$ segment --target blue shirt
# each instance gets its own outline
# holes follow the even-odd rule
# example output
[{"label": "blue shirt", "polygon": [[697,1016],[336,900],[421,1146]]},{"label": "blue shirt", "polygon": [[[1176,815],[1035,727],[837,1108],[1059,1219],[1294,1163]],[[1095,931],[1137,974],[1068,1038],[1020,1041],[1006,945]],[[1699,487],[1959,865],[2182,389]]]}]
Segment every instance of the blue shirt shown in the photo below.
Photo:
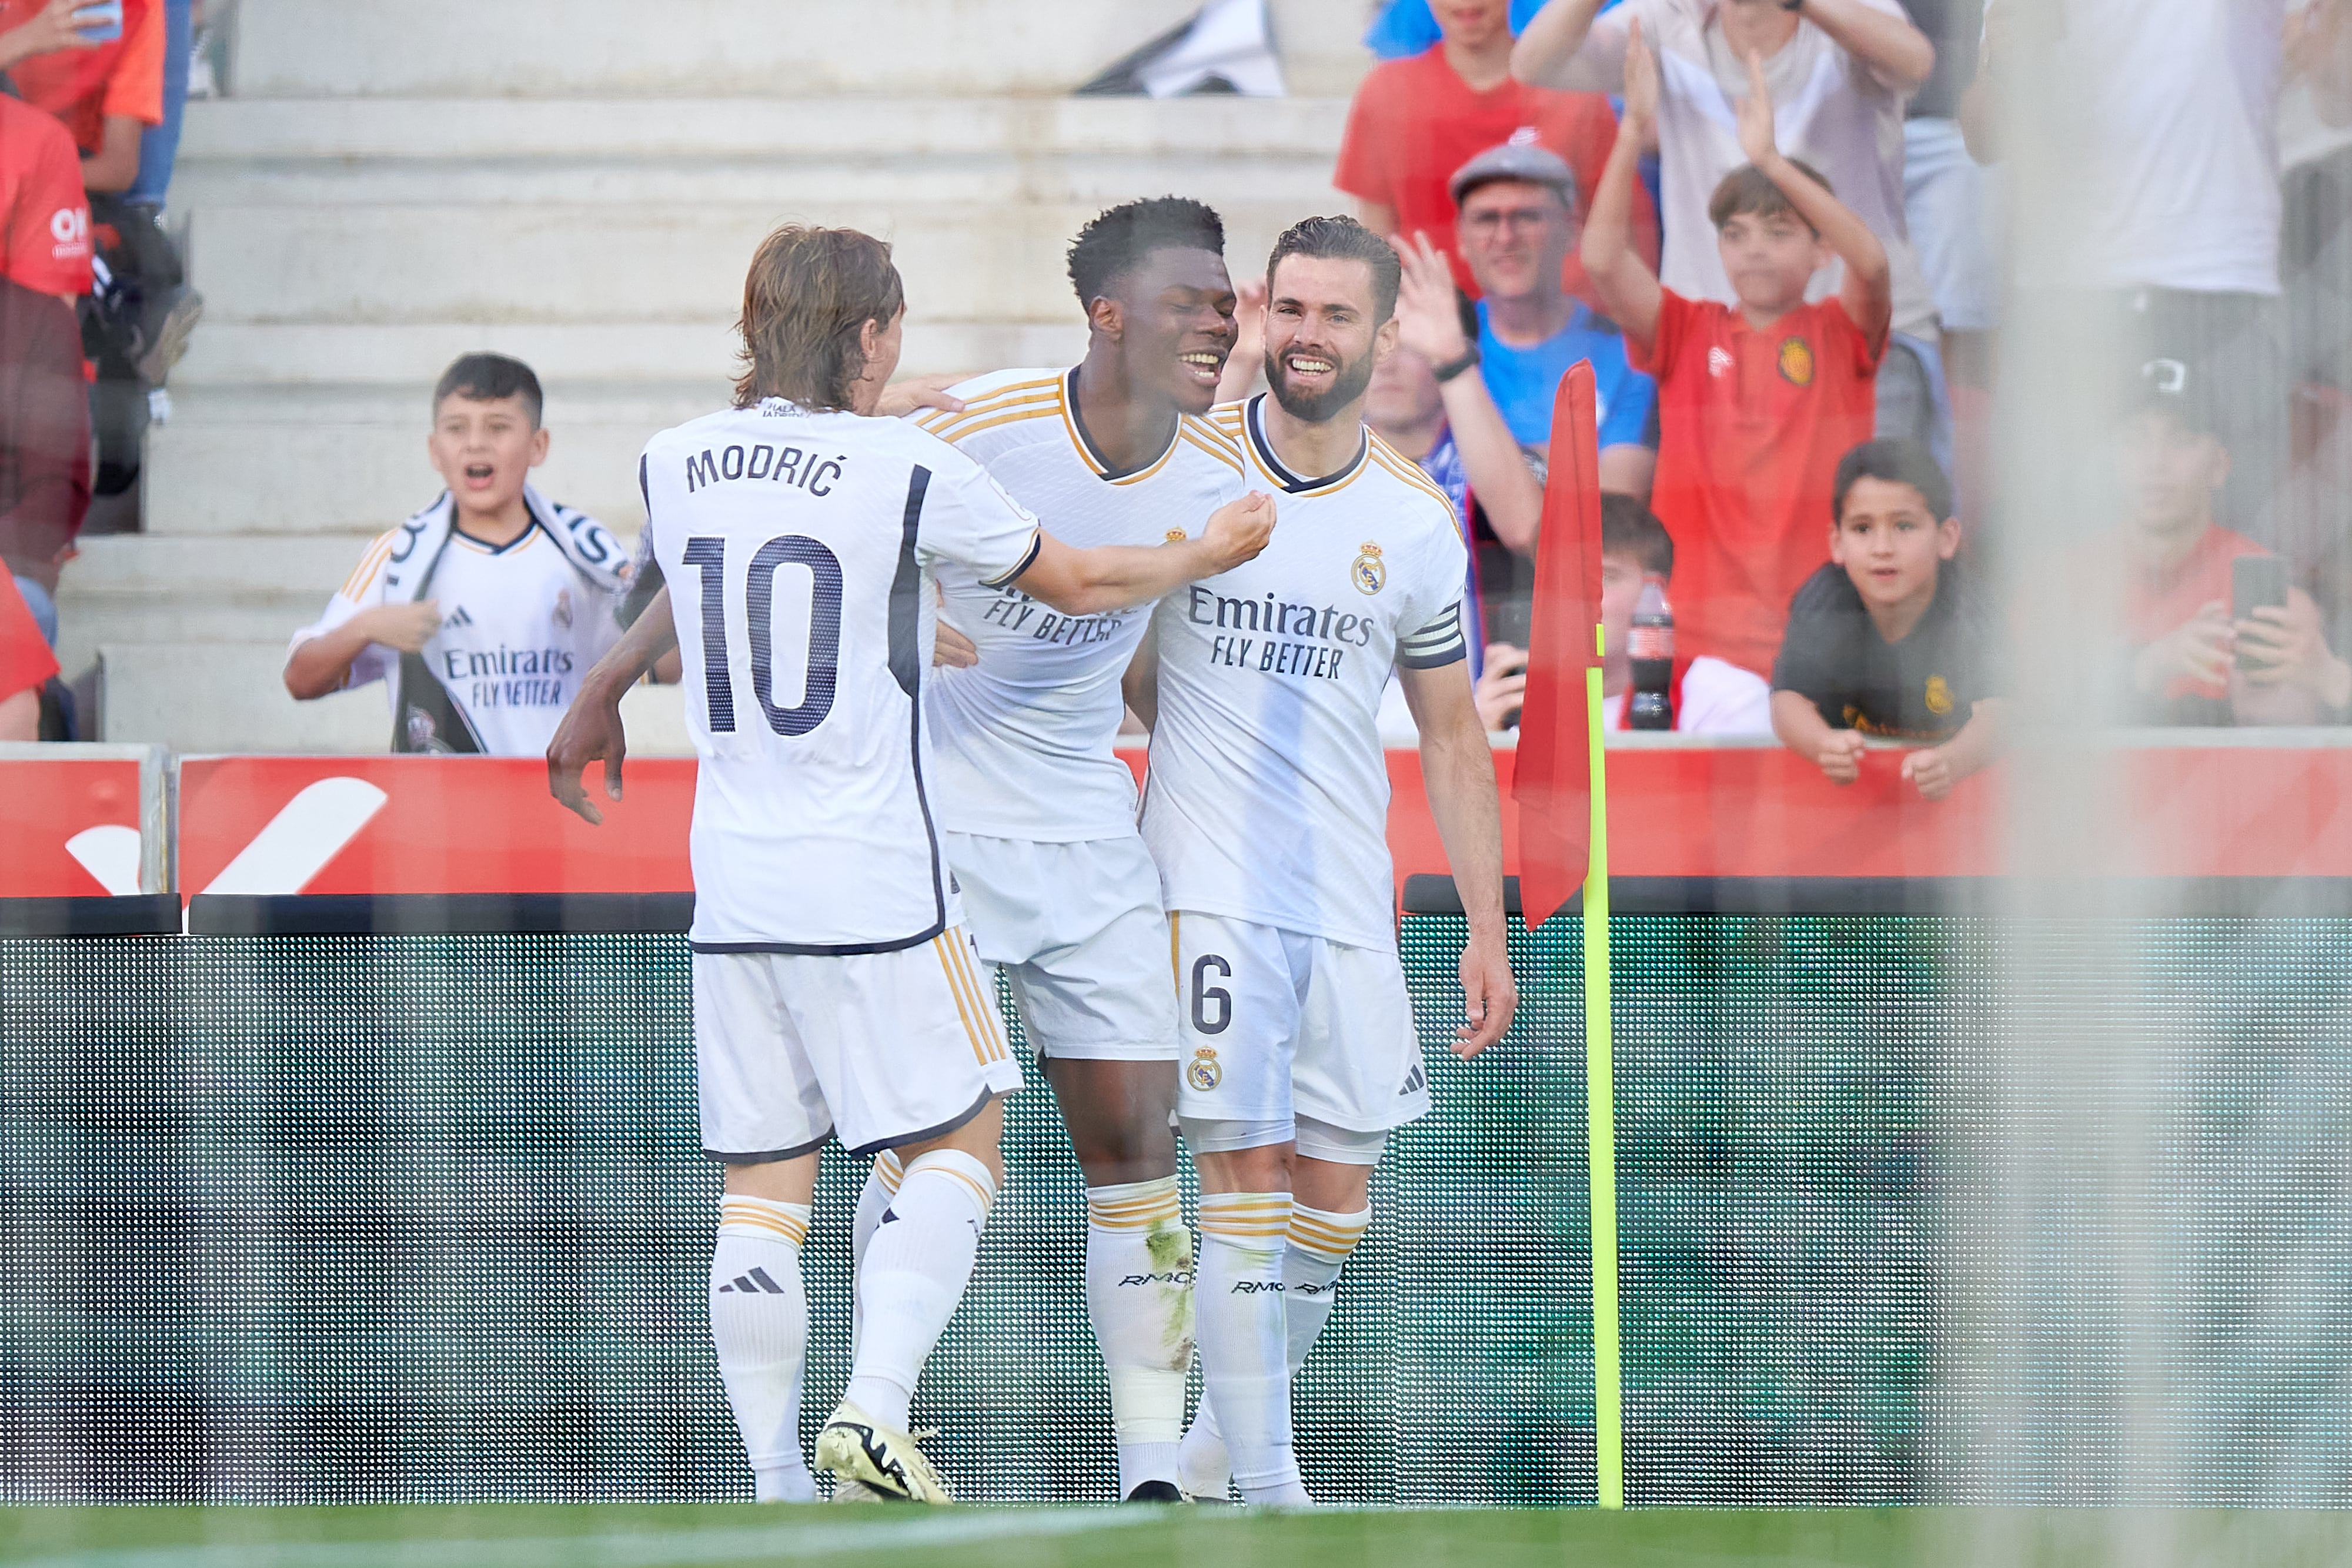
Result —
[{"label": "blue shirt", "polygon": [[1599,448],[1644,444],[1656,387],[1653,378],[1630,367],[1622,334],[1607,327],[1579,300],[1568,325],[1546,342],[1530,349],[1512,348],[1495,336],[1484,300],[1477,306],[1482,376],[1511,431],[1522,444],[1544,448],[1550,441],[1554,397],[1561,377],[1576,361],[1590,359],[1595,373]]}]

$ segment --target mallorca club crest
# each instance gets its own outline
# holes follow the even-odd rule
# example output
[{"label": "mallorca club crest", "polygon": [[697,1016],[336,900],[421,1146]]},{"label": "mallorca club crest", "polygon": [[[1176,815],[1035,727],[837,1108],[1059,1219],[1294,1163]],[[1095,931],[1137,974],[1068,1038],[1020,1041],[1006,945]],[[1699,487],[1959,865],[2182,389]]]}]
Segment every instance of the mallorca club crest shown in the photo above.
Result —
[{"label": "mallorca club crest", "polygon": [[1163,538],[1165,543],[1171,544],[1184,542],[1188,537],[1185,531],[1179,528],[1171,528],[1165,531]]},{"label": "mallorca club crest", "polygon": [[1369,596],[1378,594],[1385,586],[1386,570],[1381,549],[1376,542],[1366,541],[1350,565],[1349,579],[1358,591]]},{"label": "mallorca club crest", "polygon": [[1215,1090],[1222,1082],[1222,1070],[1214,1049],[1203,1047],[1197,1051],[1187,1070],[1188,1080],[1195,1090],[1204,1092]]},{"label": "mallorca club crest", "polygon": [[1778,352],[1778,368],[1786,380],[1799,387],[1810,386],[1814,377],[1814,358],[1808,343],[1801,337],[1790,337],[1782,342]]},{"label": "mallorca club crest", "polygon": [[1925,690],[1925,703],[1930,712],[1939,716],[1950,715],[1954,707],[1954,700],[1948,683],[1940,674],[1928,676]]}]

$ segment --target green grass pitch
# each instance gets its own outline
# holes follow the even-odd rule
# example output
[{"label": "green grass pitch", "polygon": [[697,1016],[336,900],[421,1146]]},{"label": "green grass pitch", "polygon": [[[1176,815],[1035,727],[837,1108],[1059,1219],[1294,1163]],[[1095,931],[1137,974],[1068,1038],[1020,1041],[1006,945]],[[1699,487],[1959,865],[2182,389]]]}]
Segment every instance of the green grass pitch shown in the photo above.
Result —
[{"label": "green grass pitch", "polygon": [[2164,1562],[2170,1568],[2314,1568],[2352,1561],[2352,1514],[2241,1511],[1969,1510],[1424,1511],[1339,1511],[1274,1516],[1230,1509],[958,1510],[616,1506],[0,1509],[0,1562],[62,1568],[712,1568],[810,1562],[893,1564],[893,1568],[1368,1568],[1392,1563],[1446,1568],[1951,1568],[1986,1564],[2087,1568]]}]

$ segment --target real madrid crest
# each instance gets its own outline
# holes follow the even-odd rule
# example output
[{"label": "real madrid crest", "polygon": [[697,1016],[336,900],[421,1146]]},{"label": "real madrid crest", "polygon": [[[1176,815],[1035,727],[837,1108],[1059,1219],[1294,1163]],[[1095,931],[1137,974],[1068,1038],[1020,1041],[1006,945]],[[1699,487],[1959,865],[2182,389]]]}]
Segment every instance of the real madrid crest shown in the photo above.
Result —
[{"label": "real madrid crest", "polygon": [[1182,528],[1172,528],[1166,530],[1164,536],[1164,542],[1170,544],[1184,542],[1188,536]]},{"label": "real madrid crest", "polygon": [[1377,543],[1366,541],[1350,565],[1350,580],[1359,591],[1367,595],[1378,594],[1385,586],[1386,573],[1381,549]]},{"label": "real madrid crest", "polygon": [[1809,386],[1814,378],[1814,358],[1808,343],[1801,337],[1791,337],[1782,341],[1778,355],[1778,369],[1788,382],[1801,387]]},{"label": "real madrid crest", "polygon": [[1222,1082],[1222,1069],[1213,1049],[1204,1047],[1197,1051],[1187,1071],[1188,1081],[1195,1090],[1204,1092],[1215,1090]]}]

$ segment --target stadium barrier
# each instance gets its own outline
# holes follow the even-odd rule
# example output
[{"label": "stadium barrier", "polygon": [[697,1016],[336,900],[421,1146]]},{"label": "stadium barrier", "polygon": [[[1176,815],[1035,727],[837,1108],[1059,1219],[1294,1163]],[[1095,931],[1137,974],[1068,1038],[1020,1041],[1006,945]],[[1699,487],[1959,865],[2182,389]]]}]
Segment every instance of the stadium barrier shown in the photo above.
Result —
[{"label": "stadium barrier", "polygon": [[[1967,869],[1942,879],[1730,875],[1689,857],[1622,882],[1612,928],[1628,1498],[1634,1504],[2126,1500],[2339,1506],[2352,1501],[2352,1176],[2341,1156],[2352,1135],[2352,884],[2320,876],[2202,880],[2190,861],[2166,862],[2163,896],[2124,915],[2001,915]],[[0,1321],[0,1497],[11,1501],[711,1500],[749,1495],[701,1311],[718,1178],[697,1155],[682,901],[624,890],[478,889],[381,899],[337,882],[338,894],[196,893],[182,941],[0,939],[0,1255],[15,1309]],[[1362,1502],[1590,1504],[1594,1494],[1579,922],[1512,926],[1523,1011],[1505,1044],[1472,1065],[1447,1053],[1463,923],[1442,882],[1409,885],[1402,940],[1438,1108],[1398,1139],[1374,1186],[1375,1222],[1298,1393],[1302,1461],[1318,1496]],[[1106,1498],[1113,1477],[1106,1398],[1082,1312],[1079,1178],[1034,1073],[1010,1116],[1012,1178],[974,1282],[917,1399],[948,1474],[978,1498]],[[2153,1249],[2135,1286],[2158,1303],[2155,1388],[2131,1384],[2148,1347],[2106,1280],[2097,1202],[2005,1186],[2015,1106],[1993,1066],[2047,1030],[2096,1040],[2120,954],[2130,966],[2133,1062],[2161,1152],[2131,1199]],[[847,1216],[862,1170],[829,1153],[806,1266],[816,1323],[806,1420],[820,1420],[846,1376]],[[2282,843],[2230,839],[2239,855],[2340,853],[2334,749],[2266,758]],[[213,888],[312,779],[248,807],[247,837],[181,886]],[[2215,751],[2189,748],[2177,798],[2219,805]],[[2022,1227],[2022,1274],[1987,1280],[1987,1234]],[[202,776],[182,768],[183,870],[203,862],[188,826]],[[663,789],[633,772],[627,812],[651,811]],[[346,875],[355,835],[305,885]],[[1987,1322],[2018,1328],[2016,1343],[1986,1347]]]}]

